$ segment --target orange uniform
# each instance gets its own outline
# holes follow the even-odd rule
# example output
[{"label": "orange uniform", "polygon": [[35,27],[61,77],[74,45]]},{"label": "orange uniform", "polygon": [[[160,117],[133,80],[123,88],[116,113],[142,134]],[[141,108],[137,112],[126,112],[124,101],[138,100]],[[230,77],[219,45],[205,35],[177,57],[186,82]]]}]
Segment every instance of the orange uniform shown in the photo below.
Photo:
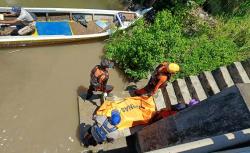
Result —
[{"label": "orange uniform", "polygon": [[136,90],[135,93],[137,95],[141,95],[147,93],[151,96],[155,94],[160,87],[166,86],[167,81],[169,81],[171,77],[171,73],[168,72],[168,64],[167,62],[163,62],[156,68],[151,77],[147,85],[143,88],[139,90]]},{"label": "orange uniform", "polygon": [[99,65],[96,65],[92,70],[90,76],[91,80],[90,78],[90,84],[87,95],[86,99],[88,99],[93,95],[93,91],[100,91],[104,92],[109,93],[113,90],[113,86],[109,85],[107,85],[108,80],[109,78],[109,74],[107,69],[106,68]]},{"label": "orange uniform", "polygon": [[90,83],[93,87],[94,85],[95,90],[98,91],[96,90],[100,91],[104,91],[105,89],[105,87],[109,78],[109,74],[107,70],[103,68],[102,68],[98,65],[94,67],[91,72],[90,77],[91,78]]}]

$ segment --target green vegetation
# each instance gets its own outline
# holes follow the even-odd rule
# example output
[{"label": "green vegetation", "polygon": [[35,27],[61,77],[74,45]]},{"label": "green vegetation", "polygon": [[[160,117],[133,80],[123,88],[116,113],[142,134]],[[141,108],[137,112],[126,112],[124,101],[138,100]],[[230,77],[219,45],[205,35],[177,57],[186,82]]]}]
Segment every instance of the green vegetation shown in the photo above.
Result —
[{"label": "green vegetation", "polygon": [[[115,61],[119,66],[130,78],[139,79],[146,77],[149,71],[153,70],[156,65],[163,61],[177,62],[181,65],[182,71],[175,78],[191,75],[194,75],[206,70],[212,70],[220,66],[232,63],[233,61],[242,60],[250,57],[250,15],[246,9],[242,11],[237,11],[233,13],[241,12],[240,15],[230,16],[232,17],[217,16],[216,20],[206,19],[193,15],[192,11],[196,9],[188,9],[180,5],[183,9],[175,9],[179,11],[168,10],[168,9],[158,12],[154,23],[150,24],[143,20],[139,20],[135,25],[128,30],[119,32],[114,34],[105,47],[105,56],[110,59]],[[241,7],[245,8],[249,5],[246,3]],[[205,1],[199,0],[202,4]]]}]

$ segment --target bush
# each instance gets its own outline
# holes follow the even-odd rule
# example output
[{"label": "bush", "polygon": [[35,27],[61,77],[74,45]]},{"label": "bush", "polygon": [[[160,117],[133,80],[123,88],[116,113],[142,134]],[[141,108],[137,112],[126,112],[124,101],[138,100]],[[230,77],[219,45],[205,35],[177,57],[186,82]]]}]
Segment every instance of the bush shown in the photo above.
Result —
[{"label": "bush", "polygon": [[205,6],[207,8],[207,12],[208,11],[214,15],[225,15],[229,16],[234,15],[245,15],[248,11],[249,13],[250,7],[250,1],[248,0],[207,0]]},{"label": "bush", "polygon": [[168,55],[172,53],[177,51],[182,47],[181,26],[179,25],[177,20],[173,17],[169,11],[165,11],[160,13],[159,13],[153,25],[148,25],[142,20],[138,21],[132,30],[128,32],[125,32],[119,35],[114,36],[109,43],[105,46],[106,52],[106,57],[110,59],[115,60],[125,72],[127,74],[131,77],[135,79],[140,79],[147,76],[147,74],[153,67],[153,66],[167,58],[172,61],[176,58]]},{"label": "bush", "polygon": [[194,75],[206,70],[212,70],[220,66],[225,65],[237,60],[248,58],[250,55],[249,51],[250,37],[250,20],[249,16],[240,17],[236,17],[226,21],[219,19],[216,27],[211,27],[205,23],[194,20],[191,27],[198,27],[196,31],[192,31],[192,35],[187,35],[186,31],[189,27],[190,22],[186,22],[186,20],[191,20],[187,13],[175,14],[174,16],[170,11],[166,10],[158,13],[154,23],[150,26],[142,20],[139,20],[134,27],[127,31],[124,31],[114,35],[109,41],[105,47],[105,53],[106,57],[116,62],[119,66],[130,78],[137,79],[145,78],[149,71],[153,70],[156,65],[163,61],[176,62],[181,65],[182,71],[175,78],[191,75]]}]

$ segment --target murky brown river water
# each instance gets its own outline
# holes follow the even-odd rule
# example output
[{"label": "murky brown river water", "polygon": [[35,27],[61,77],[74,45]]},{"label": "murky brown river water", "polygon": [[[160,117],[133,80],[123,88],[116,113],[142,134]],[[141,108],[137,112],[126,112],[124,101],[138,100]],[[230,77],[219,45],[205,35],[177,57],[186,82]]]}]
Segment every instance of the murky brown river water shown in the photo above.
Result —
[{"label": "murky brown river water", "polygon": [[[79,153],[84,150],[77,139],[77,128],[79,124],[77,102],[77,88],[82,85],[87,87],[89,84],[89,73],[92,67],[100,62],[100,58],[103,54],[104,41],[92,42],[91,41],[84,44],[62,45],[47,47],[23,48],[0,49],[0,153],[62,153],[66,152]],[[117,9],[122,7],[117,0],[112,0],[58,0],[0,0],[0,6],[9,6],[17,4],[24,6],[41,7],[63,7],[100,8]],[[124,83],[122,77],[117,71],[111,70],[110,78],[109,82],[115,85],[115,92],[122,91]]]}]

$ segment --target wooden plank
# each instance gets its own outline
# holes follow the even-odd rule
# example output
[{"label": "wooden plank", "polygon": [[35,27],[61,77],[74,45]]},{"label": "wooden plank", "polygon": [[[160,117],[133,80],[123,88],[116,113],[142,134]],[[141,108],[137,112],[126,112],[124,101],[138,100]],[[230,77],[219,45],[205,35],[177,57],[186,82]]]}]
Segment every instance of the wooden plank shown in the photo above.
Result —
[{"label": "wooden plank", "polygon": [[71,27],[72,31],[74,35],[79,35],[92,34],[96,34],[102,31],[103,31],[103,29],[96,25],[95,21],[90,21],[87,23],[87,27],[82,26],[80,23],[75,22],[71,22],[69,23]]}]

